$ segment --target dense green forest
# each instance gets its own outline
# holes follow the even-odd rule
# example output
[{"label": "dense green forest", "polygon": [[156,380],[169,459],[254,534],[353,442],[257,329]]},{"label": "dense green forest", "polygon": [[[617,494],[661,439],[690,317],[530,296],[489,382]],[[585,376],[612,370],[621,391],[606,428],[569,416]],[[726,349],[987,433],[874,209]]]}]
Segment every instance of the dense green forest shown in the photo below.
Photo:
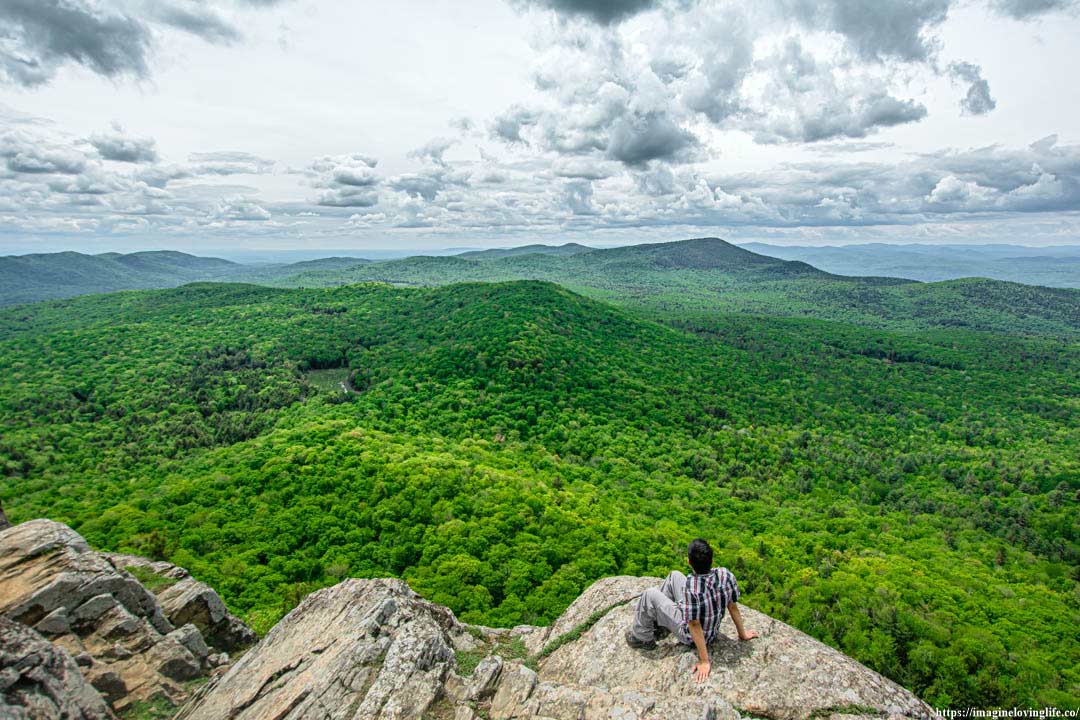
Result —
[{"label": "dense green forest", "polygon": [[[662,574],[679,564],[687,540],[707,536],[740,579],[745,602],[806,631],[909,687],[937,706],[1077,705],[1080,701],[1080,351],[1073,333],[1017,336],[945,328],[912,333],[828,321],[650,308],[650,319],[543,281],[411,289],[368,283],[320,290],[210,284],[46,302],[0,310],[0,497],[15,522],[43,515],[70,523],[98,547],[169,559],[217,587],[231,607],[264,631],[308,592],[348,576],[399,575],[467,621],[501,625],[549,622],[595,578],[617,573]],[[1039,303],[1058,304],[1052,325],[1076,312],[1076,294],[1052,301],[1023,288]]]}]

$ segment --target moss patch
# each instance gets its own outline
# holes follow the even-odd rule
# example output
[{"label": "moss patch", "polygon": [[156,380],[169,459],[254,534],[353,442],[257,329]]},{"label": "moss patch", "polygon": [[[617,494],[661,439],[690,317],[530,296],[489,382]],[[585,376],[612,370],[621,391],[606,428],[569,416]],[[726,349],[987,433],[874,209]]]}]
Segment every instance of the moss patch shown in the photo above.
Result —
[{"label": "moss patch", "polygon": [[170,578],[159,575],[148,568],[140,566],[128,566],[124,568],[130,573],[148,590],[156,594],[156,593],[175,584],[180,581],[174,578]]}]

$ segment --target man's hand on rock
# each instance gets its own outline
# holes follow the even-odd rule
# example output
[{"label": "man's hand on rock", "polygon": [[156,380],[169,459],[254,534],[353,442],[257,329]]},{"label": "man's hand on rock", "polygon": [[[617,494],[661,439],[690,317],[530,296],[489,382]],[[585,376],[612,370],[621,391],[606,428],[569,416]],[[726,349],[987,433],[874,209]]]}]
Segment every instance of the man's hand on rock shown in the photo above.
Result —
[{"label": "man's hand on rock", "polygon": [[693,670],[696,682],[700,683],[705,681],[708,677],[711,671],[710,663],[707,661],[700,661],[694,665]]},{"label": "man's hand on rock", "polygon": [[748,640],[759,637],[758,633],[752,630],[748,630],[743,633],[740,633],[739,636],[740,640]]}]

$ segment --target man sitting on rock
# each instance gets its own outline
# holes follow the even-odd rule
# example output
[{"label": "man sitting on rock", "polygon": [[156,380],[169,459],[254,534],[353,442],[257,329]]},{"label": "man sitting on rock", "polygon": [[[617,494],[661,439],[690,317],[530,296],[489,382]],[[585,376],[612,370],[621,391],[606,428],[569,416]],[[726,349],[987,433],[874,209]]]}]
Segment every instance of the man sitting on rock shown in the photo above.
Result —
[{"label": "man sitting on rock", "polygon": [[696,646],[699,661],[694,665],[694,674],[697,682],[703,682],[711,672],[707,644],[715,639],[726,607],[737,630],[740,640],[747,640],[757,637],[757,633],[745,629],[737,603],[739,591],[736,579],[727,568],[712,568],[713,550],[705,540],[696,539],[688,546],[688,561],[694,573],[688,578],[679,571],[672,571],[659,589],[651,587],[640,596],[633,626],[626,634],[626,641],[632,648],[655,649],[657,633],[673,632],[680,643]]}]

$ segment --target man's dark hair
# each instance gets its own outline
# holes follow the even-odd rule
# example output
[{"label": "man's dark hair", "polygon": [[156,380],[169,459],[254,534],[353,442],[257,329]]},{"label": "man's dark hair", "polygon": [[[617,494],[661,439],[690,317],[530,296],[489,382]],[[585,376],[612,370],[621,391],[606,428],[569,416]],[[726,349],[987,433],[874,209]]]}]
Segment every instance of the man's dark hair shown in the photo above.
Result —
[{"label": "man's dark hair", "polygon": [[713,551],[708,542],[703,539],[695,539],[689,544],[688,551],[688,556],[689,562],[696,574],[705,574],[711,569],[713,557]]}]

